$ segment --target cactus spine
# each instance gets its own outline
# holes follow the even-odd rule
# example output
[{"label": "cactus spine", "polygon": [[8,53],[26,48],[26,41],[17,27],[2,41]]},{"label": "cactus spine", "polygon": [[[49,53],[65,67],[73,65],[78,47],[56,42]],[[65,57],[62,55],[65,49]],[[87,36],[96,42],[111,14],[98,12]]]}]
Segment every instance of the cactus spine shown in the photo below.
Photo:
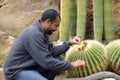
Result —
[{"label": "cactus spine", "polygon": [[[104,0],[104,28],[105,32],[104,30],[105,34],[105,37],[107,42],[112,41],[110,40],[114,39],[114,34],[115,36],[114,29],[113,17],[112,12],[112,0]],[[98,0],[98,1],[99,1],[100,0]]]},{"label": "cactus spine", "polygon": [[71,76],[72,78],[79,77],[85,77],[89,75],[94,74],[94,73],[106,70],[107,66],[107,58],[105,54],[105,49],[103,45],[97,41],[90,40],[86,40],[82,42],[81,43],[80,45],[76,45],[69,49],[66,54],[67,54],[65,60],[70,61],[71,61],[71,62],[79,59],[81,60],[85,60],[86,64],[85,68],[81,68],[81,67],[68,70],[67,72],[66,70],[66,77],[70,78]]},{"label": "cactus spine", "polygon": [[70,3],[70,0],[61,0],[61,14],[60,12],[61,18],[60,31],[60,40],[63,41],[67,41],[69,38],[69,33],[70,19],[70,6],[72,6],[68,3]]},{"label": "cactus spine", "polygon": [[120,75],[120,40],[115,40],[111,42],[107,45],[107,51],[110,63],[110,67],[113,68],[111,69]]},{"label": "cactus spine", "polygon": [[104,12],[103,7],[103,0],[93,0],[93,7],[94,13],[93,11],[94,19],[94,39],[100,41],[102,41],[103,29],[103,10]]},{"label": "cactus spine", "polygon": [[85,38],[85,34],[86,22],[86,12],[87,0],[78,0],[77,11],[77,27],[76,34],[79,38],[84,39]]}]

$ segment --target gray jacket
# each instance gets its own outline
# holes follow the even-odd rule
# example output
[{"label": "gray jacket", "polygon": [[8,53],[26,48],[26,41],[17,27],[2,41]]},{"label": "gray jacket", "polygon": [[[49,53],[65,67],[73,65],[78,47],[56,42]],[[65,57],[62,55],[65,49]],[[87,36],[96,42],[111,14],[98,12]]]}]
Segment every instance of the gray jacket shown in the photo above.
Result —
[{"label": "gray jacket", "polygon": [[71,65],[70,66],[70,62],[65,61],[61,61],[53,57],[58,56],[68,50],[70,45],[68,44],[70,43],[66,42],[59,46],[53,46],[52,42],[48,39],[48,37],[43,31],[40,25],[40,20],[38,20],[36,21],[22,32],[17,38],[14,43],[11,49],[4,66],[4,73],[6,80],[10,80],[14,79],[14,78],[18,72],[22,71],[20,70],[29,69],[38,66],[40,66],[46,69],[51,70],[55,70],[57,71],[70,69]]}]

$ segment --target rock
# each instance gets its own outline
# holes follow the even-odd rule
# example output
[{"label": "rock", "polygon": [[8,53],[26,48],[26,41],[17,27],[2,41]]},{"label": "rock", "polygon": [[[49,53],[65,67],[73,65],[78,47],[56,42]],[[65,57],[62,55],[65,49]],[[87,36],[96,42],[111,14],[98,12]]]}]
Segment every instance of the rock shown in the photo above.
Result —
[{"label": "rock", "polygon": [[4,0],[0,0],[0,7],[4,6],[3,5]]},{"label": "rock", "polygon": [[3,65],[4,61],[5,60],[7,55],[8,55],[10,49],[15,39],[14,37],[10,36],[5,33],[0,31],[0,67]]},{"label": "rock", "polygon": [[47,9],[52,8],[57,9],[55,10],[59,11],[59,0],[46,0],[48,1],[44,0],[5,0],[4,3],[1,3],[5,5],[1,6],[0,11],[0,30],[6,32],[6,33],[11,35],[15,37],[17,37],[20,32],[31,24],[35,19],[40,18],[41,18],[41,15],[43,11]]}]

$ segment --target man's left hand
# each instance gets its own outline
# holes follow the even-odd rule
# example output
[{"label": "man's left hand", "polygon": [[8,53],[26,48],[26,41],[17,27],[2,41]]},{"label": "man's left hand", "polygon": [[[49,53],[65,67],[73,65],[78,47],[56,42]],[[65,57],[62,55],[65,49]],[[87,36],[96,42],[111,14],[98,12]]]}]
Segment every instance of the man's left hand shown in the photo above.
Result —
[{"label": "man's left hand", "polygon": [[80,44],[81,40],[81,39],[76,36],[68,42],[70,42],[70,45],[76,44]]}]

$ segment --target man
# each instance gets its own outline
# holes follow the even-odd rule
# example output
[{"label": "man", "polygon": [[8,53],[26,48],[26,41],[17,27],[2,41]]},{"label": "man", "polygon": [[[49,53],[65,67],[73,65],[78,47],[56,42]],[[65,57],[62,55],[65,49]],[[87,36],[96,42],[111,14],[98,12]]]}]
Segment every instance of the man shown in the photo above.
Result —
[{"label": "man", "polygon": [[62,45],[58,46],[53,46],[52,42],[49,40],[47,35],[49,35],[53,33],[53,32],[57,30],[57,27],[59,27],[60,21],[60,15],[53,9],[47,9],[43,14],[41,20],[38,20],[36,21],[22,32],[17,38],[13,45],[6,61],[4,67],[4,73],[6,80],[54,80],[55,74],[56,76],[57,71],[66,70],[77,67],[84,66],[85,64],[85,62],[81,60],[78,60],[73,62],[61,61],[58,56],[60,56],[60,55],[68,50],[70,45],[77,44],[81,43],[80,42],[80,39],[76,37],[67,42],[64,42]]}]

